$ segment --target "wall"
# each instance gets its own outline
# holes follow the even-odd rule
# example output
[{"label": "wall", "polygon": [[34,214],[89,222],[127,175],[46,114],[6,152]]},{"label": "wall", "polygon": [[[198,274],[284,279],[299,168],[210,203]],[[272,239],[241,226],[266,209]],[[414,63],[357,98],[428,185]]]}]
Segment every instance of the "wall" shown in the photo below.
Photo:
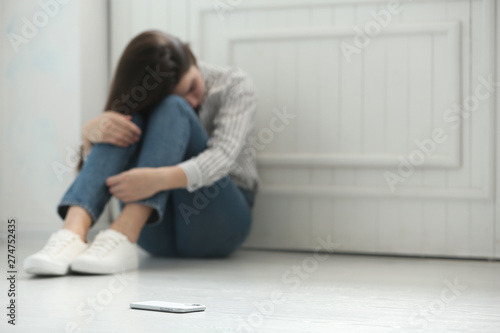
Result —
[{"label": "wall", "polygon": [[[499,257],[497,222],[495,218],[495,94],[484,89],[484,79],[495,79],[495,18],[496,2],[491,0],[401,1],[396,9],[384,1],[373,0],[355,1],[333,0],[327,1],[283,0],[213,1],[193,0],[184,2],[152,1],[145,5],[138,0],[116,1],[112,2],[112,59],[116,59],[125,44],[133,35],[147,28],[160,27],[191,42],[198,57],[211,63],[239,66],[253,76],[259,97],[257,124],[259,172],[263,183],[255,208],[255,223],[246,247],[313,250],[321,237],[329,237],[340,245],[338,251],[440,256]],[[283,129],[275,128],[273,118],[286,112],[294,116]],[[364,28],[373,29],[369,38],[362,38]]]},{"label": "wall", "polygon": [[[495,194],[496,199],[495,220],[495,257],[500,259],[500,197],[498,194],[500,190],[500,181],[497,174],[495,178],[496,180],[496,190]],[[500,117],[498,116],[500,109],[500,89],[497,89],[496,94],[496,99],[495,110],[494,112],[496,116],[496,128],[500,128]],[[496,170],[500,164],[500,135],[496,135]],[[496,32],[497,40],[500,35],[500,7],[498,4],[496,7]],[[500,67],[498,64],[498,60],[496,60],[496,82],[500,80]],[[497,59],[500,54],[500,43],[496,42],[496,48],[497,46],[495,57]]]},{"label": "wall", "polygon": [[[0,11],[1,46],[0,71],[0,87],[1,123],[0,144],[2,155],[0,166],[0,210],[2,218],[13,217],[17,219],[19,228],[56,228],[62,224],[56,212],[56,205],[75,177],[76,152],[80,144],[80,135],[83,122],[102,110],[108,82],[107,31],[107,2],[98,0],[49,2],[2,0]],[[8,34],[15,34],[25,38],[16,51],[9,41]],[[39,25],[38,32],[22,27],[34,23]],[[43,9],[42,3],[52,3]],[[24,23],[24,18],[31,23]]]}]

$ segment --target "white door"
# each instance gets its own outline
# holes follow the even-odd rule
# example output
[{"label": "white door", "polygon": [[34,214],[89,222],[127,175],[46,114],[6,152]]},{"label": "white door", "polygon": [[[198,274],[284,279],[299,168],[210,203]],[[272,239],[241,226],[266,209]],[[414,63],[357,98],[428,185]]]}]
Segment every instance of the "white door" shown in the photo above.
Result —
[{"label": "white door", "polygon": [[113,57],[115,61],[126,42],[137,32],[152,27],[165,29],[192,43],[198,58],[214,64],[239,66],[253,76],[259,99],[256,134],[259,168],[262,185],[256,201],[254,226],[246,247],[314,250],[322,239],[329,238],[339,246],[336,251],[500,258],[500,224],[495,221],[495,104],[496,88],[491,81],[495,79],[495,0],[409,1],[281,0],[151,1],[147,3],[136,1],[112,1],[113,25]]}]

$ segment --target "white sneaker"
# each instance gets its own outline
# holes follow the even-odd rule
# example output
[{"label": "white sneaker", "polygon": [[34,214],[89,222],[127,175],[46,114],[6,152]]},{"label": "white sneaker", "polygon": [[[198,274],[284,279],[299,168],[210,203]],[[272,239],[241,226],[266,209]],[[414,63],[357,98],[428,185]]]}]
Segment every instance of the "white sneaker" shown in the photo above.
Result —
[{"label": "white sneaker", "polygon": [[82,241],[79,235],[67,229],[60,229],[52,234],[43,249],[27,257],[24,261],[24,267],[25,271],[32,274],[49,275],[65,275],[68,271],[71,262],[85,250],[88,248],[88,244]]},{"label": "white sneaker", "polygon": [[134,269],[137,269],[139,262],[137,245],[130,242],[126,236],[121,233],[111,229],[107,229],[99,232],[92,243],[87,250],[77,257],[71,264],[71,270],[78,272],[97,274],[111,274]]}]

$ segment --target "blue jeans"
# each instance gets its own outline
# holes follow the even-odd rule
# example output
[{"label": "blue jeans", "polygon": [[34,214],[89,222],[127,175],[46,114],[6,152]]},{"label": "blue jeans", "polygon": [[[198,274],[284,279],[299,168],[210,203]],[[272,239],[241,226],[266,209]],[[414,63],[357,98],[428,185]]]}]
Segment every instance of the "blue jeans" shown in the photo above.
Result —
[{"label": "blue jeans", "polygon": [[[191,193],[184,189],[164,190],[142,200],[132,201],[154,208],[140,234],[137,244],[151,254],[159,256],[192,257],[226,257],[239,248],[248,235],[251,225],[254,198],[253,192],[236,185],[228,174],[210,186],[203,187]],[[172,94],[161,102],[146,115],[133,114],[131,120],[142,130],[141,139],[125,148],[105,143],[94,144],[79,174],[64,195],[57,207],[58,214],[63,220],[71,204],[85,209],[91,217],[93,225],[102,212],[111,195],[105,182],[107,178],[134,167],[153,167],[172,166],[199,154],[207,148],[208,134],[202,126],[195,112],[183,98]],[[120,210],[125,204],[120,200]]]}]

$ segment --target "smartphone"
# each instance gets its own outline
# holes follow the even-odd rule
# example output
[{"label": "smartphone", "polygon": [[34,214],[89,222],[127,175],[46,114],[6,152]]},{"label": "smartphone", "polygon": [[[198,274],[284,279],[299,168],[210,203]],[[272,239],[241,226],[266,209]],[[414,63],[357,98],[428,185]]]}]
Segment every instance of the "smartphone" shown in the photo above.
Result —
[{"label": "smartphone", "polygon": [[158,311],[177,313],[184,313],[202,311],[206,309],[205,305],[193,303],[178,303],[158,301],[145,301],[141,302],[135,302],[130,304],[131,309],[138,309]]}]

